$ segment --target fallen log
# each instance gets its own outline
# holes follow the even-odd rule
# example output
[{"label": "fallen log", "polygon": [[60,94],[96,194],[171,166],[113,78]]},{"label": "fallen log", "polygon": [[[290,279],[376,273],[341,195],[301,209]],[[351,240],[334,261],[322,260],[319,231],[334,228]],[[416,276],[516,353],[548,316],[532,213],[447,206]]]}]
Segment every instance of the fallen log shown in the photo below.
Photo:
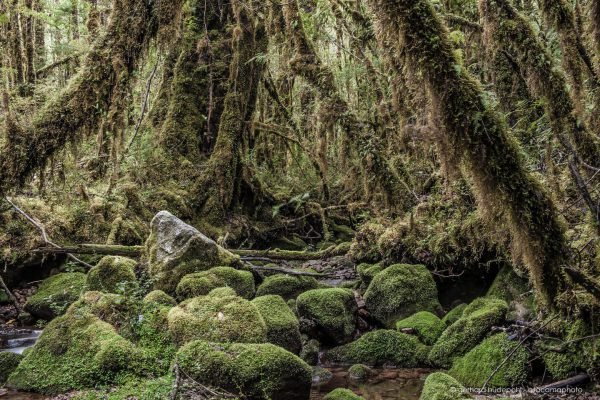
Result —
[{"label": "fallen log", "polygon": [[144,246],[130,246],[114,245],[92,244],[79,244],[81,245],[62,247],[41,247],[34,250],[34,252],[39,253],[66,254],[64,253],[80,254],[103,255],[123,256],[132,257],[140,257]]},{"label": "fallen log", "polygon": [[543,386],[539,387],[533,389],[534,392],[538,393],[542,393],[557,389],[576,386],[581,385],[586,383],[590,380],[590,376],[586,373],[582,373],[575,376],[562,380]]}]

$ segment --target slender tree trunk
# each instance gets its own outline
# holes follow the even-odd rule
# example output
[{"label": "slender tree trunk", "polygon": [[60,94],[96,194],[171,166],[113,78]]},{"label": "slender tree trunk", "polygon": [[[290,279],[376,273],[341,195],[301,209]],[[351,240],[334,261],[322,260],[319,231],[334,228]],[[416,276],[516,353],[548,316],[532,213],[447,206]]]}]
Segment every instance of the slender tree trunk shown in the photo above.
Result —
[{"label": "slender tree trunk", "polygon": [[486,211],[496,213],[504,209],[513,236],[514,247],[518,248],[528,268],[540,304],[551,307],[564,286],[561,268],[567,261],[568,248],[564,236],[564,229],[558,220],[556,207],[538,181],[526,171],[519,149],[501,119],[486,101],[481,85],[457,59],[448,36],[448,30],[427,0],[370,0],[376,14],[391,16],[381,24],[388,32],[399,32],[402,41],[396,44],[396,52],[405,51],[409,67],[414,75],[422,74],[430,100],[444,126],[447,138],[442,144],[442,151],[456,154],[456,162],[463,161],[472,178],[479,205]]},{"label": "slender tree trunk", "polygon": [[20,15],[18,12],[18,0],[13,0],[12,5],[9,10],[9,15],[8,32],[10,36],[11,58],[11,66],[13,69],[15,74],[14,80],[15,84],[22,84],[25,80],[25,71],[22,46],[22,33],[20,21]]}]

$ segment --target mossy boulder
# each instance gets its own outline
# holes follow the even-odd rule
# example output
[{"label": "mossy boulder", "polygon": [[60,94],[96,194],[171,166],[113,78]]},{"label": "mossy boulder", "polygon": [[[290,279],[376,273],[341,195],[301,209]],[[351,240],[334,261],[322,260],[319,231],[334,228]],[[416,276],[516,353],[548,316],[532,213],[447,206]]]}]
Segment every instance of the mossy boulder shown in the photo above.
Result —
[{"label": "mossy boulder", "polygon": [[176,293],[179,299],[183,300],[194,297],[205,295],[214,289],[220,287],[231,287],[240,296],[249,299],[253,297],[255,292],[255,285],[252,273],[248,271],[239,270],[229,267],[215,267],[205,271],[185,275],[178,284],[176,288]]},{"label": "mossy boulder", "polygon": [[29,298],[25,306],[25,310],[36,317],[49,320],[63,314],[71,303],[77,300],[84,288],[86,281],[86,274],[76,272],[74,273],[59,273],[44,280],[40,285],[37,292]]},{"label": "mossy boulder", "polygon": [[419,400],[463,400],[473,398],[466,391],[465,387],[460,384],[456,379],[442,372],[434,372],[426,378],[422,393]]},{"label": "mossy boulder", "polygon": [[247,398],[259,400],[305,400],[309,398],[311,385],[311,368],[297,356],[280,347],[270,344],[212,343],[198,340],[189,343],[180,349],[177,355],[177,363],[185,374],[201,384],[220,388]]},{"label": "mossy boulder", "polygon": [[392,330],[377,330],[366,333],[356,341],[328,350],[325,355],[327,360],[347,364],[354,364],[359,363],[373,366],[392,365],[397,367],[408,368],[426,365],[428,348],[424,345],[414,336],[405,334]]},{"label": "mossy boulder", "polygon": [[168,314],[168,328],[176,342],[181,345],[193,340],[199,339],[217,342],[261,343],[267,341],[267,327],[263,318],[255,305],[249,301],[237,296],[224,296],[206,295],[187,300],[172,308]]},{"label": "mossy boulder", "polygon": [[[519,386],[525,383],[527,378],[529,355],[526,349],[519,345],[518,341],[510,341],[505,333],[501,333],[488,338],[471,350],[464,356],[455,360],[449,374],[468,387],[482,387],[496,369],[500,365],[507,359],[503,366],[497,371],[487,385],[489,387],[495,387],[502,388]],[[506,357],[511,354],[510,358]]]},{"label": "mossy boulder", "polygon": [[427,311],[421,311],[409,317],[399,321],[396,324],[396,329],[400,331],[404,329],[413,329],[423,344],[433,345],[439,337],[446,327],[446,325],[435,315]]},{"label": "mossy boulder", "polygon": [[310,339],[303,344],[300,354],[300,358],[310,365],[317,365],[319,359],[320,345],[319,341],[315,339]]},{"label": "mossy boulder", "polygon": [[325,289],[315,289],[302,293],[297,299],[297,308],[300,318],[309,321],[311,325],[311,332],[306,332],[319,338],[324,342],[337,344],[344,343],[351,341],[356,327],[357,317],[357,305],[353,294],[350,290],[337,288],[327,288]]},{"label": "mossy boulder", "polygon": [[364,297],[366,307],[374,318],[389,327],[393,327],[396,321],[407,317],[419,311],[426,311],[435,312],[439,307],[438,295],[436,286],[432,276],[425,266],[421,265],[395,264],[377,274],[369,285]]},{"label": "mossy boulder", "polygon": [[266,323],[267,331],[267,338],[268,342],[282,347],[296,355],[300,352],[302,345],[298,319],[281,296],[273,295],[259,296],[251,301],[257,308]]},{"label": "mossy boulder", "polygon": [[511,266],[504,266],[499,272],[487,293],[486,297],[495,297],[506,301],[509,305],[509,312],[506,317],[511,320],[524,320],[529,319],[534,313],[535,304],[534,303],[534,297],[529,285],[528,280],[519,276]]},{"label": "mossy boulder", "polygon": [[277,274],[266,277],[257,290],[256,296],[273,295],[278,295],[282,297],[286,300],[294,299],[304,292],[309,290],[319,288],[319,283],[315,278],[306,276],[294,276],[283,274]]},{"label": "mossy boulder", "polygon": [[323,400],[364,400],[364,398],[355,394],[355,393],[348,389],[342,388],[337,388],[323,397]]},{"label": "mossy boulder", "polygon": [[88,272],[87,281],[88,290],[95,291],[100,291],[110,293],[126,293],[133,287],[137,285],[136,275],[133,268],[137,265],[136,261],[128,258],[115,256],[108,256],[101,259],[99,263]]},{"label": "mossy boulder", "polygon": [[23,355],[11,352],[0,352],[0,386],[4,384],[7,380],[9,376],[18,366],[21,361],[24,357]]},{"label": "mossy boulder", "polygon": [[380,272],[386,268],[379,264],[375,264],[361,263],[356,267],[356,271],[358,275],[361,280],[365,285],[369,285],[376,274]]},{"label": "mossy boulder", "polygon": [[466,303],[462,303],[457,305],[453,308],[442,318],[442,322],[447,326],[451,325],[455,322],[462,317],[464,310],[468,305]]},{"label": "mossy boulder", "polygon": [[72,390],[112,383],[124,374],[129,374],[143,367],[142,356],[138,349],[129,341],[118,334],[114,327],[91,314],[70,309],[67,313],[50,322],[31,351],[26,355],[17,368],[10,376],[7,383],[8,387],[26,391],[32,391],[47,394],[63,393]]},{"label": "mossy boulder", "polygon": [[501,323],[505,318],[508,308],[508,306],[504,300],[493,298],[478,298],[466,307],[462,316],[445,330],[433,346],[429,355],[429,360],[433,365],[445,368],[449,368],[452,364],[455,358],[459,357],[465,354],[479,343],[487,334],[493,326]]},{"label": "mossy boulder", "polygon": [[182,277],[188,274],[207,270],[216,266],[233,266],[239,264],[239,257],[225,249],[193,227],[185,223],[166,211],[160,211],[153,219],[151,223],[151,232],[146,242],[143,256],[143,260],[148,266],[148,272],[154,283],[155,289],[163,290],[169,294],[174,294],[177,286]]},{"label": "mossy boulder", "polygon": [[159,290],[153,290],[144,297],[143,301],[146,303],[154,303],[165,306],[174,306],[178,304],[175,299],[163,291]]},{"label": "mossy boulder", "polygon": [[353,364],[348,370],[348,379],[355,382],[365,382],[371,377],[375,375],[375,371],[369,367],[365,365],[361,364]]}]

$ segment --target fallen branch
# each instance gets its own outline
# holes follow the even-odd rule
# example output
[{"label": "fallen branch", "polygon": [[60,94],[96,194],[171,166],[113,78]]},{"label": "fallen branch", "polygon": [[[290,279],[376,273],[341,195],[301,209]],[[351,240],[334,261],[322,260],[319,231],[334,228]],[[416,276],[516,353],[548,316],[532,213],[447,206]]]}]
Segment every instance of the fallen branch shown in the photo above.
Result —
[{"label": "fallen branch", "polygon": [[[33,225],[41,232],[42,239],[44,243],[50,245],[55,248],[62,248],[58,245],[49,240],[44,226],[33,218],[20,208],[7,197],[5,197],[5,200],[21,215],[26,219]],[[88,268],[92,268],[93,266],[81,260],[70,253],[67,252],[66,254],[68,258],[78,263],[83,265]]]},{"label": "fallen branch", "polygon": [[581,271],[572,267],[565,267],[564,269],[568,276],[575,282],[581,285],[585,290],[591,294],[598,300],[600,300],[600,283],[596,282],[590,277]]},{"label": "fallen branch", "polygon": [[14,295],[10,290],[6,284],[2,276],[0,274],[0,286],[4,291],[10,299],[13,304],[13,305],[17,312],[17,314],[20,314],[22,310],[18,301]]},{"label": "fallen branch", "polygon": [[575,376],[562,380],[540,387],[532,389],[532,392],[537,393],[542,393],[556,389],[575,386],[580,385],[586,383],[590,380],[590,376],[586,373],[582,373]]},{"label": "fallen branch", "polygon": [[257,257],[266,258],[274,260],[292,260],[305,261],[322,259],[337,256],[344,255],[348,252],[350,243],[343,243],[336,246],[332,246],[326,249],[320,251],[314,252],[296,251],[275,249],[263,250],[230,249],[231,252],[242,257]]},{"label": "fallen branch", "polygon": [[73,254],[109,255],[132,257],[140,257],[144,246],[129,246],[115,245],[93,244],[80,244],[80,245],[64,247],[41,247],[34,250],[34,252],[39,253],[66,254],[72,253]]},{"label": "fallen branch", "polygon": [[71,60],[79,58],[83,53],[79,52],[75,53],[67,56],[61,59],[43,67],[37,70],[36,73],[37,78],[39,78],[44,77],[47,73],[56,68],[71,61]]},{"label": "fallen branch", "polygon": [[253,270],[260,271],[278,272],[283,273],[289,275],[318,277],[322,278],[332,276],[334,275],[309,272],[301,271],[283,267],[258,266],[252,264],[248,261],[244,260]]}]

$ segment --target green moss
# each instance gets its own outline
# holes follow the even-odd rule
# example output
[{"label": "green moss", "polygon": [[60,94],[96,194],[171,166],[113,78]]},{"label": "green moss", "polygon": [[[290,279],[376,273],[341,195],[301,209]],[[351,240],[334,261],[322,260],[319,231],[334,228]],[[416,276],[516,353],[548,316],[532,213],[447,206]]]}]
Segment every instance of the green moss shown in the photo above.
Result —
[{"label": "green moss", "polygon": [[361,364],[353,364],[348,370],[348,378],[353,381],[358,382],[363,382],[367,380],[376,373],[372,369],[365,365]]},{"label": "green moss", "polygon": [[314,335],[318,335],[322,340],[335,343],[345,343],[352,339],[356,327],[357,315],[357,306],[352,292],[346,289],[332,288],[325,289],[315,289],[302,293],[297,299],[297,308],[300,318],[308,320],[312,324],[314,324],[314,328],[310,333]]},{"label": "green moss", "polygon": [[422,265],[395,264],[389,267],[375,276],[364,295],[365,303],[372,316],[390,328],[398,320],[409,316],[419,311],[435,311],[440,307],[437,297],[437,289],[434,281],[429,271]]},{"label": "green moss", "polygon": [[376,264],[360,263],[356,268],[357,273],[361,280],[365,285],[369,285],[376,274],[380,272],[385,268],[381,264]]},{"label": "green moss", "polygon": [[154,375],[160,375],[168,373],[177,350],[174,340],[170,332],[166,327],[169,325],[167,316],[172,306],[166,306],[155,303],[145,303],[142,309],[139,317],[134,325],[134,333],[135,343],[144,350],[145,359],[148,365],[147,369],[151,371]]},{"label": "green moss", "polygon": [[235,290],[229,287],[221,287],[213,289],[209,292],[208,296],[216,297],[220,297],[237,296]]},{"label": "green moss", "polygon": [[286,350],[271,344],[212,343],[201,341],[194,341],[181,348],[177,354],[177,363],[185,374],[200,383],[209,386],[220,387],[230,392],[242,394],[246,397],[254,399],[271,399],[304,400],[309,397],[311,385],[311,368],[299,358]]},{"label": "green moss", "polygon": [[73,400],[123,400],[127,399],[146,400],[163,400],[168,398],[173,386],[173,377],[169,376],[165,376],[154,379],[132,379],[116,387],[100,390],[89,390],[78,392],[73,395]]},{"label": "green moss", "polygon": [[422,342],[427,345],[432,345],[439,337],[444,330],[446,326],[438,317],[431,313],[426,311],[422,311],[415,314],[396,323],[396,330],[409,329],[413,329],[416,331],[417,335]]},{"label": "green moss", "polygon": [[200,296],[183,302],[169,311],[168,316],[168,328],[177,343],[181,345],[190,341],[198,339],[221,342],[261,343],[267,341],[267,328],[264,320],[255,305],[249,301],[236,296]]},{"label": "green moss", "polygon": [[529,291],[528,281],[518,276],[510,266],[504,266],[499,272],[487,293],[487,297],[495,297],[504,300],[508,303],[518,298],[523,294]]},{"label": "green moss", "polygon": [[266,277],[262,284],[257,288],[256,296],[273,295],[278,295],[284,298],[285,300],[294,299],[304,292],[309,290],[318,288],[318,281],[312,277],[298,276],[292,276],[284,274],[277,274]]},{"label": "green moss", "polygon": [[364,398],[355,394],[355,393],[348,389],[341,388],[337,388],[323,397],[323,400],[364,400]]},{"label": "green moss", "polygon": [[419,400],[456,400],[471,399],[472,397],[466,392],[464,387],[456,380],[452,377],[442,372],[436,372],[429,375],[425,381],[424,387]]},{"label": "green moss", "polygon": [[450,367],[454,359],[463,355],[469,351],[481,341],[489,331],[491,327],[500,323],[504,320],[508,307],[505,301],[494,298],[478,298],[466,307],[461,318],[447,328],[433,346],[429,355],[430,362],[434,365],[446,368]]},{"label": "green moss", "polygon": [[134,268],[136,264],[135,260],[130,259],[123,257],[108,256],[103,258],[98,264],[89,271],[87,278],[88,289],[91,290],[113,293],[124,293],[130,290],[132,286],[136,286],[137,284]]},{"label": "green moss", "polygon": [[304,343],[299,356],[303,360],[310,365],[316,365],[318,364],[320,348],[320,343],[315,339],[311,339]]},{"label": "green moss", "polygon": [[214,288],[226,286],[233,288],[239,296],[249,299],[254,296],[255,288],[254,279],[252,273],[248,271],[237,270],[230,267],[215,267],[206,271],[185,275],[177,285],[176,292],[180,300],[208,294]]},{"label": "green moss", "polygon": [[326,353],[326,358],[329,360],[346,364],[351,364],[360,363],[372,366],[380,366],[386,364],[390,364],[398,367],[407,368],[422,366],[426,364],[428,349],[415,337],[391,330],[375,330],[367,333],[355,341],[345,345],[334,348]]},{"label": "green moss", "polygon": [[174,299],[163,291],[159,290],[153,290],[144,297],[143,301],[147,303],[155,303],[160,305],[169,306],[174,306],[178,303]]},{"label": "green moss", "polygon": [[0,352],[0,385],[4,385],[9,376],[18,366],[24,356],[20,354],[9,352]]},{"label": "green moss", "polygon": [[462,317],[464,310],[467,306],[467,304],[463,303],[461,303],[448,312],[442,319],[443,323],[448,326],[452,324]]},{"label": "green moss", "polygon": [[284,348],[289,351],[296,354],[300,352],[302,346],[298,320],[295,315],[286,303],[281,296],[273,295],[256,297],[252,302],[257,308],[266,323],[267,331],[267,341]]},{"label": "green moss", "polygon": [[38,318],[51,319],[64,313],[69,305],[78,299],[85,285],[86,279],[85,273],[61,273],[48,278],[41,283],[36,293],[30,297],[25,305],[25,309],[30,313]]},{"label": "green moss", "polygon": [[[508,361],[495,374],[488,384],[488,387],[499,387],[499,388],[520,386],[526,382],[528,371],[528,367],[529,355],[527,350],[514,341],[510,341],[505,333],[500,333],[485,340],[471,350],[464,356],[455,360],[449,374],[468,387],[482,387],[487,380],[501,363],[512,353]],[[517,350],[513,352],[511,351],[518,346]]]}]

